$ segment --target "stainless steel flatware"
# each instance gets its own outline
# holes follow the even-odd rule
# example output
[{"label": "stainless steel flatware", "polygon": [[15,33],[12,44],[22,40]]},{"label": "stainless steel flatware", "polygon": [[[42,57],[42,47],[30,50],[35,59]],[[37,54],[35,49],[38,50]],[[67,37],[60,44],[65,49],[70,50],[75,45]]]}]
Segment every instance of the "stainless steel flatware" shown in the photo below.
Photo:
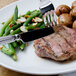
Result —
[{"label": "stainless steel flatware", "polygon": [[[51,13],[54,12],[51,10],[54,10],[54,7],[52,3],[50,2],[52,1],[46,0],[40,0],[40,9],[42,13],[45,25],[49,26],[51,27],[42,28],[44,29],[39,29],[31,31],[26,32],[24,33],[13,35],[8,36],[0,37],[0,44],[10,43],[16,41],[17,40],[21,40],[23,42],[27,42],[40,38],[48,35],[54,33],[55,29],[53,28],[55,24],[56,26],[56,22],[54,18],[53,20],[54,17],[52,16],[55,16],[55,13]],[[48,18],[48,25],[47,23],[46,19],[47,20]],[[47,19],[44,17],[47,16]]]},{"label": "stainless steel flatware", "polygon": [[54,30],[50,27],[51,28],[47,27],[49,28],[39,29],[35,30],[23,33],[19,34],[6,36],[2,37],[0,37],[0,44],[10,43],[16,41],[17,40],[21,40],[22,42],[26,42],[34,40],[48,35],[54,32]]},{"label": "stainless steel flatware", "polygon": [[56,32],[57,32],[61,29],[63,28],[59,25],[57,25],[57,16],[54,9],[54,6],[50,0],[40,0],[40,7],[39,7],[42,13],[44,21],[46,27],[52,27],[55,33]]}]

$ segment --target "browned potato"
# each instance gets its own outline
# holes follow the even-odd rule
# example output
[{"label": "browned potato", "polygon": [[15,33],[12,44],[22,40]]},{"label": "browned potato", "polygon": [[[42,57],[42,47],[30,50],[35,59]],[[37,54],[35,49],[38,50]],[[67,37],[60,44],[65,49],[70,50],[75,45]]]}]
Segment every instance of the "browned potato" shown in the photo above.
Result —
[{"label": "browned potato", "polygon": [[73,21],[72,20],[72,16],[70,14],[64,13],[65,14],[61,14],[58,18],[58,22],[59,24],[67,26],[72,25]]},{"label": "browned potato", "polygon": [[73,23],[73,24],[72,28],[75,29],[76,29],[76,19]]},{"label": "browned potato", "polygon": [[76,7],[74,8],[70,11],[70,15],[72,15],[72,17],[76,18]]},{"label": "browned potato", "polygon": [[61,15],[63,13],[69,13],[71,9],[70,8],[69,6],[65,5],[61,5],[56,8],[56,12],[57,16]]},{"label": "browned potato", "polygon": [[76,7],[76,2],[75,0],[72,4],[72,8]]}]

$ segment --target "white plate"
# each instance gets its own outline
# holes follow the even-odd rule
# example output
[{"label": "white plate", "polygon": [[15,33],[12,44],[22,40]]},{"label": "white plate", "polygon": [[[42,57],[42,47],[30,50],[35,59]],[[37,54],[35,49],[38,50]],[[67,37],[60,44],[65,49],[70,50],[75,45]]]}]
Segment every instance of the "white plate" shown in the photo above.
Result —
[{"label": "white plate", "polygon": [[[51,60],[43,59],[39,57],[35,54],[35,49],[33,47],[33,42],[30,42],[30,44],[23,52],[20,50],[17,51],[18,61],[16,62],[14,61],[9,57],[1,52],[0,53],[0,65],[1,65],[7,68],[20,72],[34,74],[57,74],[66,72],[75,71],[76,69],[76,61],[75,61],[68,63],[62,64],[64,63],[59,63],[55,62],[50,59]],[[0,10],[0,23],[7,20],[12,14],[16,5],[18,5],[19,9],[19,13],[24,13],[29,10],[39,9],[38,8],[39,0],[20,0],[22,1],[18,1],[9,5],[5,7]],[[75,0],[52,0],[52,2],[55,6],[56,7],[61,4],[66,4],[70,6],[71,6],[71,3]],[[1,25],[0,27],[1,29]]]}]

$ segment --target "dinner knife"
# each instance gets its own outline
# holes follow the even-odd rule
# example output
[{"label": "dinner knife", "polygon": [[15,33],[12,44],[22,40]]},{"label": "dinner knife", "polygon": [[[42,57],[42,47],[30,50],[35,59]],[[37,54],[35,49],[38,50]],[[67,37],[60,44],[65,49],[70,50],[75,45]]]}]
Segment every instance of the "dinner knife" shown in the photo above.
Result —
[{"label": "dinner knife", "polygon": [[52,27],[48,27],[48,28],[39,29],[31,31],[26,32],[24,33],[12,35],[1,37],[0,38],[0,44],[10,43],[16,41],[17,40],[21,40],[23,43],[35,40],[37,39],[48,35],[54,33],[54,31]]},{"label": "dinner knife", "polygon": [[[24,33],[12,35],[1,37],[0,38],[0,44],[10,43],[16,41],[17,40],[21,40],[23,43],[35,40],[37,39],[48,35],[54,33],[54,31],[52,27],[46,27],[48,28],[39,29],[31,31],[30,31]],[[40,0],[40,9],[42,13],[43,16],[47,11],[54,10],[54,7],[52,3],[48,0]],[[46,4],[47,2],[47,6]]]}]

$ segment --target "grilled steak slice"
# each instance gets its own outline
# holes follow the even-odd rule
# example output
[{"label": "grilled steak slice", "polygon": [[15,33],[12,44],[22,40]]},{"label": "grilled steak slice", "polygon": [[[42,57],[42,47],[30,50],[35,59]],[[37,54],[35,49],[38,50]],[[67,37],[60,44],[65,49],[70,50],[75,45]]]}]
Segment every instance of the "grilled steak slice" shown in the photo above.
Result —
[{"label": "grilled steak slice", "polygon": [[36,40],[34,42],[34,46],[36,50],[37,51],[35,51],[38,56],[43,57],[49,58],[53,59],[57,61],[63,61],[75,56],[76,56],[76,30],[68,28],[64,26],[61,26],[64,28],[58,31],[58,32],[47,36]]}]

